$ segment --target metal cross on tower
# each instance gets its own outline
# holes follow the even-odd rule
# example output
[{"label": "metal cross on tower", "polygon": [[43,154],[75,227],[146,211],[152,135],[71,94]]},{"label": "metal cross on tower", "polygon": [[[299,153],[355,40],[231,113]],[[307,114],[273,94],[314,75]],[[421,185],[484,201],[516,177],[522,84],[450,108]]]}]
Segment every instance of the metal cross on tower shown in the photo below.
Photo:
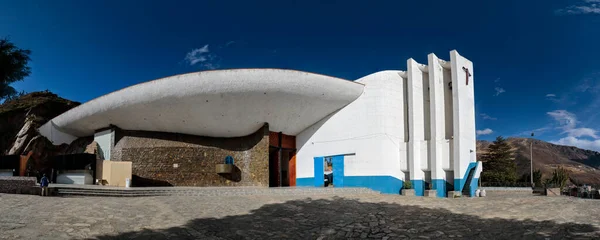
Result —
[{"label": "metal cross on tower", "polygon": [[472,73],[470,73],[468,68],[464,67],[461,68],[465,71],[466,75],[466,85],[468,85],[469,81],[469,77],[473,76],[470,74]]}]

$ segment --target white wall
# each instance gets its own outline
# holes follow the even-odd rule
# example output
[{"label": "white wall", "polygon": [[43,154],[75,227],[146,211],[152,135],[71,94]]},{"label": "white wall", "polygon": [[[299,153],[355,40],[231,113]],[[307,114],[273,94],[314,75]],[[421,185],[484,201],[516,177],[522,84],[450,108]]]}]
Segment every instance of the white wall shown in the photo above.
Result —
[{"label": "white wall", "polygon": [[[450,61],[442,61],[433,54],[428,55],[428,65],[419,64],[411,58],[407,62],[407,71],[385,71],[371,74],[356,81],[365,84],[364,92],[353,102],[303,131],[297,137],[297,178],[313,177],[313,157],[355,154],[345,167],[347,176],[390,175],[405,181],[405,172],[409,172],[410,179],[417,180],[425,179],[425,171],[433,179],[443,179],[450,181],[463,178],[470,162],[476,161],[475,148],[474,84],[472,75],[467,86],[463,66],[473,72],[471,62],[452,51]],[[454,176],[450,178],[447,173]],[[448,85],[452,82],[452,88]]]},{"label": "white wall", "polygon": [[[452,80],[453,102],[453,119],[454,137],[453,141],[454,167],[454,179],[463,178],[470,162],[476,161],[476,145],[475,122],[474,95],[474,84],[473,63],[461,56],[455,51],[450,51],[451,61]],[[467,85],[466,78],[466,73],[463,69],[463,67],[467,68],[471,74]]]},{"label": "white wall", "polygon": [[237,137],[251,134],[268,122],[270,130],[290,135],[295,135],[335,111],[355,100],[363,90],[363,85],[355,82],[319,74],[291,70],[273,69],[230,69],[200,72],[178,75],[139,84],[119,90],[89,101],[54,118],[53,123],[65,132],[78,137],[90,136],[97,130],[113,124],[123,129],[191,134],[192,135],[218,137]]},{"label": "white wall", "polygon": [[114,136],[114,132],[111,128],[107,130],[101,131],[94,134],[94,141],[96,141],[102,153],[102,159],[109,160],[111,159],[111,151],[113,147],[112,145]]},{"label": "white wall", "polygon": [[314,177],[313,157],[347,154],[356,154],[345,162],[345,176],[391,176],[401,179],[405,179],[400,170],[402,168],[400,159],[404,159],[404,168],[406,168],[406,155],[402,156],[402,148],[406,154],[405,131],[405,105],[403,101],[405,97],[403,88],[405,80],[400,76],[404,72],[398,71],[381,71],[362,78],[356,81],[365,84],[364,91],[358,99],[336,112],[306,129],[297,135],[297,178]]},{"label": "white wall", "polygon": [[427,143],[425,141],[425,111],[429,111],[429,109],[424,109],[423,81],[424,73],[419,68],[421,65],[411,58],[407,62],[408,90],[407,88],[408,98],[408,113],[409,117],[408,121],[409,127],[408,152],[410,179],[413,180],[420,180],[424,179],[424,173],[422,170],[424,166],[427,166],[427,162],[426,147]]},{"label": "white wall", "polygon": [[48,139],[55,145],[59,145],[65,143],[65,144],[69,144],[76,139],[78,138],[69,134],[65,133],[58,129],[52,121],[50,121],[38,128],[38,132],[43,136],[44,136]]}]

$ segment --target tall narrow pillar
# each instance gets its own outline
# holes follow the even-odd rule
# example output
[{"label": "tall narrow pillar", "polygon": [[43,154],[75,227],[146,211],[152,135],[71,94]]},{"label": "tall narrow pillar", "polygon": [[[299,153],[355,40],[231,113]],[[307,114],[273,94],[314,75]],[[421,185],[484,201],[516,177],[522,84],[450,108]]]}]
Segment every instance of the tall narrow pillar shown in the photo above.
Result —
[{"label": "tall narrow pillar", "polygon": [[429,156],[431,160],[430,169],[431,169],[432,189],[436,189],[436,196],[441,197],[446,197],[445,173],[443,169],[443,144],[445,140],[445,118],[444,89],[443,68],[440,63],[438,57],[433,53],[428,55],[428,66],[430,95],[430,127]]},{"label": "tall narrow pillar", "polygon": [[453,101],[453,132],[454,182],[454,191],[462,191],[468,176],[469,169],[477,166],[476,161],[476,140],[475,123],[473,63],[460,55],[454,50],[450,52],[451,60],[452,91]]},{"label": "tall narrow pillar", "polygon": [[424,132],[424,127],[425,121],[423,105],[423,73],[419,68],[419,64],[412,58],[407,61],[407,72],[408,82],[407,80],[408,106],[409,137],[408,146],[408,165],[410,173],[410,180],[415,191],[416,196],[424,196],[424,173],[421,168],[421,163],[423,157],[421,153],[421,145],[425,143]]}]

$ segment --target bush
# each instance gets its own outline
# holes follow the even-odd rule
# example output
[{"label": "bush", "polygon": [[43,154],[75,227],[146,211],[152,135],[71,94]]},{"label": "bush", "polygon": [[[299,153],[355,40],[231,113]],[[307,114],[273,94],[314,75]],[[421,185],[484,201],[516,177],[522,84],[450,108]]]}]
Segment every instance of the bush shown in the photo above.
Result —
[{"label": "bush", "polygon": [[404,189],[412,189],[412,183],[409,181],[404,181],[403,186]]}]

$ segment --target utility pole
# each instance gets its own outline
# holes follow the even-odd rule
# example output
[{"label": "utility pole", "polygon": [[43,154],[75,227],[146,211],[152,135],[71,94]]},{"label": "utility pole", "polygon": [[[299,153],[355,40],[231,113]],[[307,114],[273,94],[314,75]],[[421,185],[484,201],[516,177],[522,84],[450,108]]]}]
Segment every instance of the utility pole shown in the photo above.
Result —
[{"label": "utility pole", "polygon": [[530,147],[530,178],[531,186],[534,187],[533,174],[533,138],[534,134],[533,131],[531,135],[532,137]]}]

